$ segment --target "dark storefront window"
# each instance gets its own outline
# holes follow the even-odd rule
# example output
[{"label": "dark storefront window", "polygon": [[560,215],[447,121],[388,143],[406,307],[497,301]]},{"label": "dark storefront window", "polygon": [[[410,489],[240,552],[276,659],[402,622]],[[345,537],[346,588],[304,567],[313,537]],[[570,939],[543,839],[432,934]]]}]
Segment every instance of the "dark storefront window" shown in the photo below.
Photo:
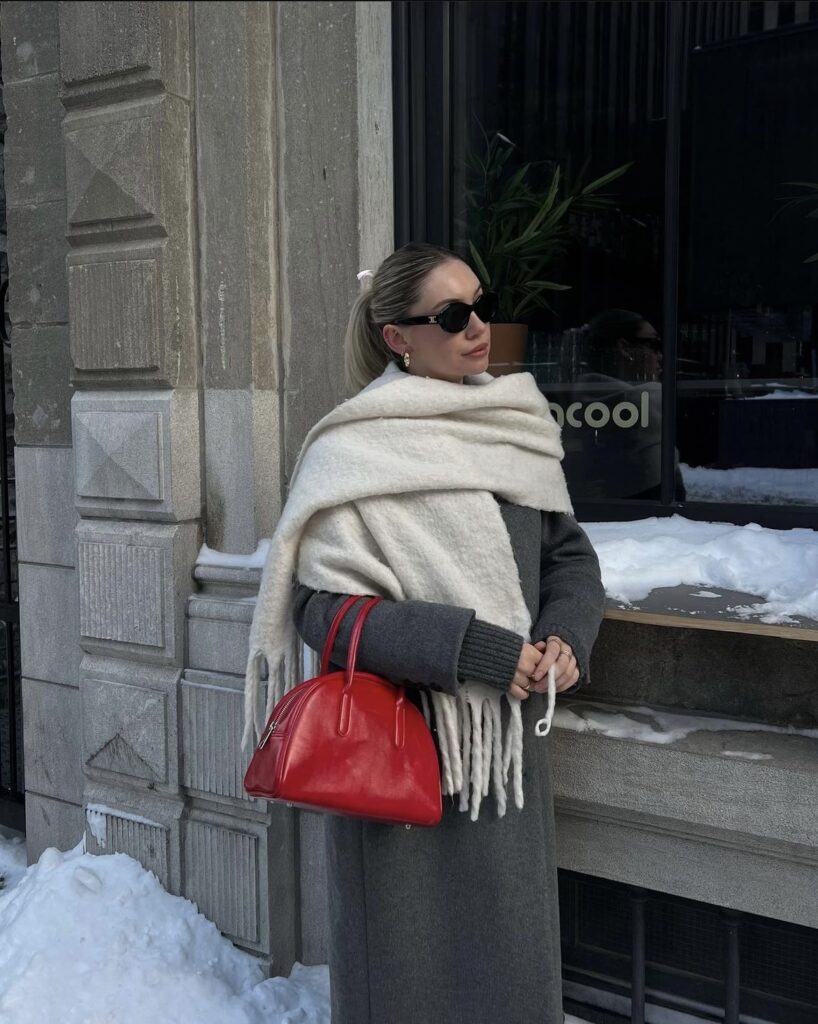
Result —
[{"label": "dark storefront window", "polygon": [[678,444],[687,465],[691,496],[703,501],[743,501],[818,506],[818,263],[808,261],[818,250],[818,48],[818,31],[806,25],[801,31],[763,32],[749,37],[727,32],[719,44],[687,50],[687,91],[682,133],[681,250],[678,386]]},{"label": "dark storefront window", "polygon": [[[493,372],[531,371],[563,426],[566,474],[581,518],[624,518],[679,510],[692,517],[815,527],[818,515],[818,257],[818,173],[818,8],[802,4],[790,19],[787,4],[713,3],[553,3],[395,3],[395,67],[397,243],[422,238],[455,247],[501,292],[502,320],[517,326],[493,328]],[[537,238],[526,237],[525,227],[539,210]]]}]

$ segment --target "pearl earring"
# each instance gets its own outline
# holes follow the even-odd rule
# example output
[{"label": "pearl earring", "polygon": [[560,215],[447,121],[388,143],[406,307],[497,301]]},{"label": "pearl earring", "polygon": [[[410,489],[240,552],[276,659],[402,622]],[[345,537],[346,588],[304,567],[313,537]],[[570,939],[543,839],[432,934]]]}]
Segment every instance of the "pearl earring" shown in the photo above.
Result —
[{"label": "pearl earring", "polygon": [[408,351],[404,351],[402,358],[403,362],[404,368],[408,370],[410,366],[410,356]]}]

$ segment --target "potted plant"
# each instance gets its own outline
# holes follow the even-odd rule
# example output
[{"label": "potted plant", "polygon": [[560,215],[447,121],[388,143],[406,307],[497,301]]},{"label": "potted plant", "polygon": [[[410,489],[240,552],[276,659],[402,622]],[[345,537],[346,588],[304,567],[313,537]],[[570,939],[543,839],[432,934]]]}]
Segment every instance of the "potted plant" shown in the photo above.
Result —
[{"label": "potted plant", "polygon": [[496,374],[514,372],[524,361],[528,331],[525,316],[540,305],[548,305],[545,297],[548,292],[567,290],[572,286],[550,280],[550,271],[573,233],[567,216],[572,212],[584,212],[610,205],[610,199],[600,193],[605,186],[625,173],[631,165],[622,165],[586,185],[566,186],[559,166],[552,163],[527,163],[512,173],[508,163],[516,146],[500,132],[490,137],[481,127],[484,143],[481,151],[473,153],[469,161],[470,187],[466,191],[467,233],[469,251],[477,274],[485,288],[497,292],[499,299],[498,317],[492,328],[491,370]]}]

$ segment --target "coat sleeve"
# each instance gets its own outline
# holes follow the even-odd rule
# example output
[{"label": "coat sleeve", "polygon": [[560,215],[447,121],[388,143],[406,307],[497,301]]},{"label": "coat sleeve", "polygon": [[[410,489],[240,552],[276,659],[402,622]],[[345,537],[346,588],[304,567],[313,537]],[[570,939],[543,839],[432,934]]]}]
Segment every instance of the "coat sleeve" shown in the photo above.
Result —
[{"label": "coat sleeve", "polygon": [[[513,678],[524,639],[514,632],[477,619],[473,610],[444,604],[419,601],[392,601],[384,598],[371,612],[364,627],[358,654],[358,666],[400,684],[422,687],[454,694],[465,679],[476,679],[505,690]],[[301,639],[312,649],[321,652],[333,618],[348,595],[315,590],[300,583],[295,590],[294,622]],[[335,668],[345,665],[355,612],[355,607],[344,619],[331,657]]]},{"label": "coat sleeve", "polygon": [[578,683],[567,692],[572,692],[589,681],[589,659],[603,616],[605,595],[597,556],[587,536],[573,517],[563,513],[543,512],[542,519],[541,562],[540,567],[540,610],[538,618],[532,629],[532,642],[543,640],[550,635],[557,635],[570,644],[576,656],[580,674]]}]

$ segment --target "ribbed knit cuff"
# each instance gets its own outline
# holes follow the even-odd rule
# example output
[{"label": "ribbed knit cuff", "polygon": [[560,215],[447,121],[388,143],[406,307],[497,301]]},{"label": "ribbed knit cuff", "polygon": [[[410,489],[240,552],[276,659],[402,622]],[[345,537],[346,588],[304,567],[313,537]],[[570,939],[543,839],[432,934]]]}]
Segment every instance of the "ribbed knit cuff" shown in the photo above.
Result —
[{"label": "ribbed knit cuff", "polygon": [[458,663],[458,678],[462,682],[468,679],[476,680],[506,690],[514,678],[524,641],[522,636],[512,631],[475,618],[466,630],[460,652]]}]

